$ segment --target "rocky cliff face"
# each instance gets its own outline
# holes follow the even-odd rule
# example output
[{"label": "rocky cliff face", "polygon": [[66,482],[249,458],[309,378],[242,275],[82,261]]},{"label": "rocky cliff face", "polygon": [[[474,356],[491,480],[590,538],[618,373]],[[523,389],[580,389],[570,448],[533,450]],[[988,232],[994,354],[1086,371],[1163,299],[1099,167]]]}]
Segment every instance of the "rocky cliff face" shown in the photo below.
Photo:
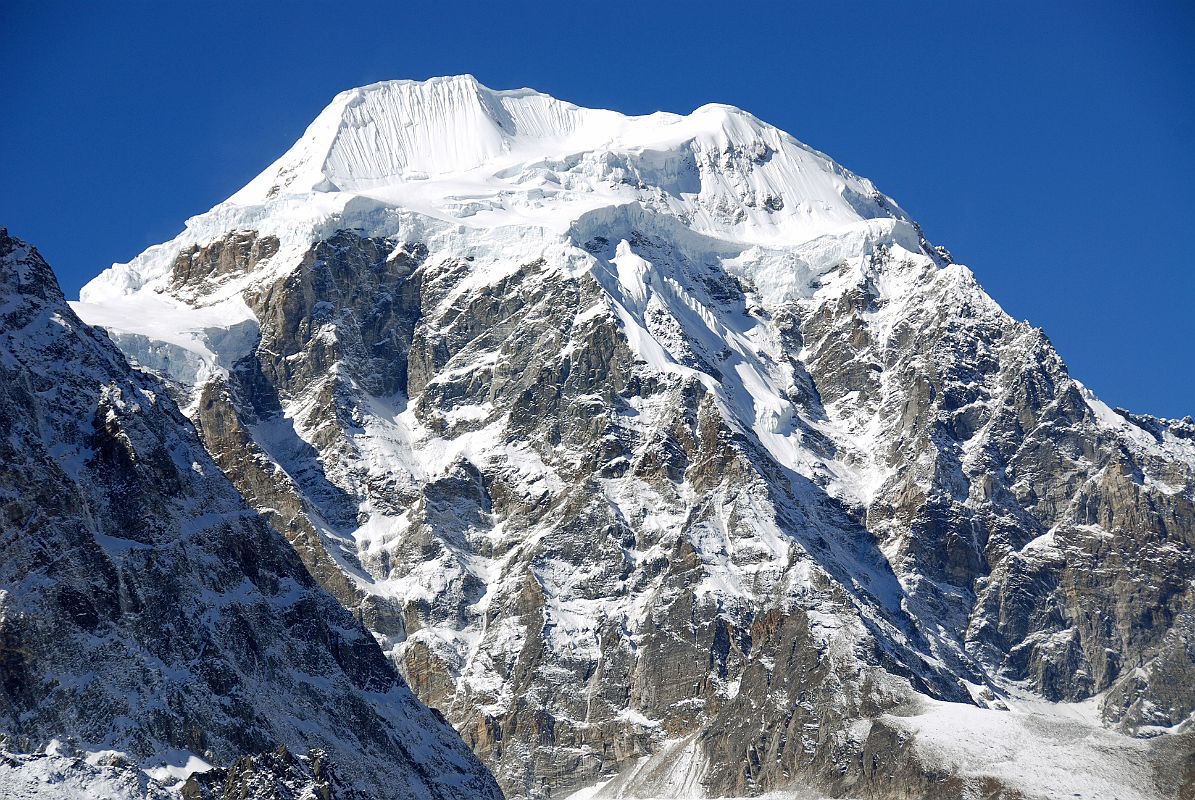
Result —
[{"label": "rocky cliff face", "polygon": [[[801,785],[842,796],[1033,796],[1113,759],[1102,780],[1125,796],[1175,796],[1195,705],[1192,612],[1195,565],[1195,426],[1110,410],[1072,378],[1042,332],[1010,318],[874,186],[740,110],[708,105],[690,115],[634,118],[578,108],[529,91],[494,92],[460,78],[381,84],[339,96],[298,145],[228,202],[191,221],[184,235],[102,275],[85,290],[79,313],[106,327],[133,358],[167,376],[217,464],[296,549],[311,573],[369,628],[421,698],[444,712],[512,796],[556,797],[603,780],[605,796],[739,795]],[[1003,761],[992,754],[992,731],[1016,749]],[[1008,759],[1030,759],[1041,771],[1007,770]]]},{"label": "rocky cliff face", "polygon": [[415,699],[365,630],[314,581],[292,549],[239,495],[200,444],[197,435],[156,380],[133,370],[105,335],[82,324],[64,301],[53,274],[36,250],[0,230],[0,667],[0,787],[4,796],[176,796],[179,782],[190,797],[279,797],[310,784],[317,796],[413,798],[500,797],[496,784],[443,719]]}]

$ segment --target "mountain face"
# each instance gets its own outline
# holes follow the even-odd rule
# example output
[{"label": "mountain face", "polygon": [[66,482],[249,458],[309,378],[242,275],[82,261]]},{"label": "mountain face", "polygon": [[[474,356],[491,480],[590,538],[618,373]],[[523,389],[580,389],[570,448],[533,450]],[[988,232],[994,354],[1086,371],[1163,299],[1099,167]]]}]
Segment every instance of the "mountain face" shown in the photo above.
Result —
[{"label": "mountain face", "polygon": [[421,700],[441,710],[513,797],[557,797],[589,786],[591,796],[747,795],[800,786],[839,797],[1046,797],[1056,785],[1126,797],[1172,797],[1195,781],[1195,424],[1111,410],[1071,377],[1043,333],[1010,317],[890,199],[828,158],[742,111],[722,105],[640,118],[580,108],[529,90],[497,93],[464,77],[378,84],[340,94],[289,152],[228,201],[189,221],[181,236],[95,278],[74,309],[169,385],[219,468],[297,552],[311,574],[370,630]]},{"label": "mountain face", "polygon": [[492,778],[443,719],[418,702],[362,626],[313,580],[294,551],[235,491],[158,381],[133,369],[104,334],[81,323],[65,301],[51,271],[36,250],[0,229],[0,646],[0,795],[7,797],[142,797],[237,798],[275,797],[450,798],[501,797]]}]

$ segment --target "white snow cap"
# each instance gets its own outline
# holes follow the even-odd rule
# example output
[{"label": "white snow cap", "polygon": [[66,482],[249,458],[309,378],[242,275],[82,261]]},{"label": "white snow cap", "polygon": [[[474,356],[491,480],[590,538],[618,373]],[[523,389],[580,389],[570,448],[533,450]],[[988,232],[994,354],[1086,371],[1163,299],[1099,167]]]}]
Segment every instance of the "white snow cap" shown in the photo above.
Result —
[{"label": "white snow cap", "polygon": [[322,112],[292,149],[233,198],[233,202],[261,202],[275,189],[294,191],[347,191],[475,169],[521,145],[532,147],[538,142],[548,147],[588,127],[591,134],[620,116],[612,113],[582,109],[528,89],[498,92],[483,87],[470,75],[415,81],[389,81],[341,92]]},{"label": "white snow cap", "polygon": [[[869,195],[875,188],[847,172],[825,157],[738,108],[717,104],[705,105],[686,116],[660,112],[636,118],[611,111],[582,108],[530,89],[495,91],[483,86],[471,74],[419,81],[386,81],[339,93],[291,150],[231,199],[239,203],[263,202],[273,191],[354,191],[473,170],[497,162],[511,164],[563,157],[591,151],[632,152],[652,148],[667,150],[700,138],[705,144],[740,145],[762,160],[785,145],[794,146],[809,156],[805,165],[831,174],[832,196],[841,193],[848,181]],[[805,198],[834,201],[835,196]]]},{"label": "white snow cap", "polygon": [[128,265],[116,265],[83,289],[84,301],[131,293],[168,273],[172,259],[184,247],[213,241],[240,227],[279,236],[284,246],[322,235],[329,224],[362,229],[374,235],[393,235],[385,209],[400,209],[473,228],[530,225],[565,234],[579,218],[594,210],[636,203],[653,212],[673,216],[695,232],[746,245],[793,246],[873,220],[881,220],[900,237],[911,235],[906,214],[870,184],[782,131],[733,106],[710,104],[685,115],[661,112],[640,116],[583,108],[530,89],[494,91],[467,75],[417,81],[386,81],[338,94],[291,149],[226,202],[188,221],[186,230],[176,240],[148,250]]}]

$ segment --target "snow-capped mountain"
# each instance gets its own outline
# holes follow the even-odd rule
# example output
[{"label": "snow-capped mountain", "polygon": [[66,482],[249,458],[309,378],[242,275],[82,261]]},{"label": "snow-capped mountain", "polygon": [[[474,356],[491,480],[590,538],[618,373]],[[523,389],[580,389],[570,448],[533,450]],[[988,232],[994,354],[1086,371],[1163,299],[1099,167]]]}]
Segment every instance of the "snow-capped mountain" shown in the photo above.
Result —
[{"label": "snow-capped mountain", "polygon": [[1112,411],[1072,378],[1042,332],[1011,318],[875,186],[746,112],[725,106],[640,117],[580,108],[530,90],[493,92],[468,77],[377,84],[339,94],[290,151],[227,201],[190,220],[182,235],[96,277],[74,308],[140,364],[166,378],[220,469],[296,548],[311,573],[370,629],[422,700],[442,710],[513,796],[753,794],[798,785],[849,796],[1043,796],[1062,782],[1135,797],[1171,796],[1195,777],[1191,725],[1195,702],[1195,424]]},{"label": "snow-capped mountain", "polygon": [[0,229],[0,666],[0,797],[153,797],[226,798],[309,797],[458,799],[502,796],[492,778],[444,720],[417,701],[361,625],[312,579],[291,547],[252,510],[217,467],[159,382],[132,369],[106,336],[81,323],[65,302],[53,274],[36,250]]}]

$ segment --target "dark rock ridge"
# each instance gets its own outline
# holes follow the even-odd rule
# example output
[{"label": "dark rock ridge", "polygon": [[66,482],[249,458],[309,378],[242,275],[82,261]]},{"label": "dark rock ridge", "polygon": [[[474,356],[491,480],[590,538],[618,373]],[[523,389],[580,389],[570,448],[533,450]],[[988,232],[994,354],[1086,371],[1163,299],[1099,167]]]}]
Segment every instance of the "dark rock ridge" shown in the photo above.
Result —
[{"label": "dark rock ridge", "polygon": [[35,249],[0,230],[0,651],[0,776],[0,795],[52,796],[71,787],[81,796],[166,796],[173,780],[151,781],[139,768],[182,767],[194,756],[217,768],[189,779],[182,793],[187,797],[499,798],[494,780],[441,717],[418,702],[362,626],[313,580],[291,547],[241,498],[203,448],[192,427],[155,379],[132,369],[106,335],[81,323],[64,300],[51,270]]}]

